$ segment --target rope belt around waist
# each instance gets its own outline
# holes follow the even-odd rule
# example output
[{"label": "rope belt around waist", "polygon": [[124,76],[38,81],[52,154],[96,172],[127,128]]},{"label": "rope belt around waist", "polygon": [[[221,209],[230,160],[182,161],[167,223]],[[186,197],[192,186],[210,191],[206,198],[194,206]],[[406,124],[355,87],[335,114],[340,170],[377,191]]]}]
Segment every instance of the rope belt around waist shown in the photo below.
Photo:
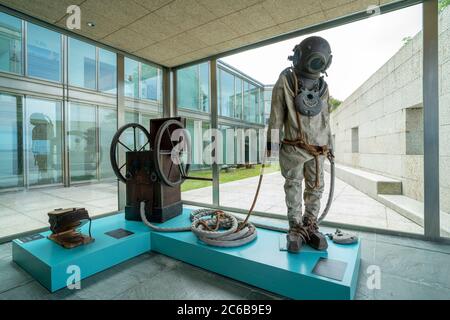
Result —
[{"label": "rope belt around waist", "polygon": [[315,181],[315,187],[316,189],[320,187],[320,167],[319,156],[324,155],[328,157],[331,157],[330,150],[327,145],[321,146],[312,145],[308,144],[301,140],[293,140],[283,139],[282,144],[290,145],[296,147],[303,149],[313,156],[315,160],[315,176],[316,174]]}]

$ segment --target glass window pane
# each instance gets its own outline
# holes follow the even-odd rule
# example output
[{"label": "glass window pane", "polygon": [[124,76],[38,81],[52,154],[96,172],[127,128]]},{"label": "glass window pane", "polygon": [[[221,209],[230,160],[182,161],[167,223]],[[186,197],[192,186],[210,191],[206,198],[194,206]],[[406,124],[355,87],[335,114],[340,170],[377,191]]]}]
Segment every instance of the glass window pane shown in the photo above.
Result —
[{"label": "glass window pane", "polygon": [[28,75],[31,76],[53,81],[61,81],[61,35],[57,33],[30,23],[27,23],[27,39],[28,71]]},{"label": "glass window pane", "polygon": [[252,119],[253,118],[252,122],[259,123],[259,88],[255,86],[252,92],[253,113]]},{"label": "glass window pane", "polygon": [[[151,114],[141,114],[140,124],[145,127],[149,132],[150,130],[150,120],[153,119],[161,117],[159,116],[161,115]],[[145,145],[148,141],[146,136],[140,130],[139,135],[139,143],[141,146],[146,145],[144,149],[147,150],[149,150],[150,145],[149,144]]]},{"label": "glass window pane", "polygon": [[83,105],[71,102],[69,115],[70,117],[69,130],[68,134],[69,138],[70,175],[71,177],[71,181],[84,181],[96,179],[97,159],[96,128],[96,113],[95,106]]},{"label": "glass window pane", "polygon": [[192,66],[177,71],[177,103],[179,108],[185,108],[189,109],[198,110],[199,108],[199,81],[198,66]]},{"label": "glass window pane", "polygon": [[141,99],[160,101],[161,99],[161,82],[162,80],[157,68],[146,64],[141,64]]},{"label": "glass window pane", "polygon": [[231,74],[219,68],[220,85],[219,83],[220,103],[220,115],[228,117],[234,117],[234,76]]},{"label": "glass window pane", "polygon": [[103,49],[99,49],[99,89],[100,91],[112,94],[116,94],[117,90],[117,57],[115,53]]},{"label": "glass window pane", "polygon": [[99,135],[100,157],[100,179],[106,179],[113,178],[116,176],[112,170],[109,153],[112,139],[117,130],[117,110],[109,108],[99,107]]},{"label": "glass window pane", "polygon": [[257,88],[253,85],[252,85],[250,90],[250,102],[249,121],[252,122],[256,122],[256,110],[258,101],[257,98]]},{"label": "glass window pane", "polygon": [[139,123],[139,113],[135,112],[131,112],[127,111],[126,113],[125,111],[125,122],[126,124],[131,123]]},{"label": "glass window pane", "polygon": [[23,140],[22,121],[23,117],[22,98],[16,96],[0,93],[0,179],[0,189],[5,188],[19,187],[23,186],[23,146],[22,142]]},{"label": "glass window pane", "polygon": [[[131,150],[139,150],[146,145],[147,141],[144,134],[138,129],[134,132],[133,128],[129,128],[122,133],[121,141],[125,146]],[[138,112],[126,111],[125,114],[125,124],[134,123],[139,123],[143,125],[149,131],[149,122],[150,116],[142,116],[140,122],[140,115]],[[119,149],[125,152],[130,151],[121,145]],[[123,172],[125,171],[123,168]]]},{"label": "glass window pane", "polygon": [[44,185],[62,183],[62,121],[61,102],[31,98],[26,98],[26,121],[25,125],[27,129],[27,147],[26,151],[28,155],[28,183],[30,186],[35,185]]},{"label": "glass window pane", "polygon": [[139,64],[137,61],[127,58],[125,58],[125,96],[138,99],[139,95]]},{"label": "glass window pane", "polygon": [[264,118],[265,111],[264,96],[264,89],[262,88],[258,88],[258,117],[259,115],[258,123],[263,124],[265,123]]},{"label": "glass window pane", "polygon": [[[335,58],[326,78],[330,89],[330,108],[325,108],[322,117],[299,117],[303,128],[307,128],[316,121],[330,121],[331,134],[322,140],[318,134],[310,139],[319,139],[312,144],[335,143],[335,160],[342,172],[336,176],[336,196],[326,221],[339,224],[351,224],[364,227],[423,234],[423,142],[422,65],[423,60],[422,17],[422,5],[416,5],[322,31],[315,34],[329,40]],[[440,15],[441,59],[440,64],[441,128],[441,210],[448,212],[450,202],[448,176],[450,162],[445,157],[448,153],[448,131],[445,126],[449,123],[448,77],[450,68],[448,56],[450,46],[446,43],[449,17],[444,8]],[[299,37],[234,55],[231,59],[247,69],[256,71],[251,75],[254,79],[267,77],[267,84],[276,83],[280,73],[287,66],[286,53],[309,35]],[[220,171],[220,204],[225,207],[249,208],[254,196],[246,184],[254,180],[237,181],[258,174],[260,168],[244,163],[246,169],[238,167],[235,173]],[[283,186],[285,179],[277,168],[278,160],[266,168],[266,173],[273,172],[261,186],[260,199],[270,199],[270,201],[258,201],[254,210],[286,216],[287,206],[294,211],[302,211],[301,207],[285,201]],[[245,84],[245,129],[259,128],[254,122],[262,103],[255,87]],[[389,181],[389,196],[380,186],[369,192],[364,185],[355,182],[355,177],[371,174],[376,181]],[[326,201],[330,184],[329,165],[324,167],[324,190],[321,212]],[[272,71],[260,67],[260,58],[269,54],[274,64],[280,64]],[[352,152],[352,128],[358,128],[359,147],[356,154]],[[253,147],[240,137],[236,140],[240,151],[245,144],[245,163],[248,159],[247,152]],[[355,34],[364,34],[355,44]],[[287,92],[284,98],[292,99]],[[234,183],[222,183],[234,179]],[[400,25],[398,21],[409,21]],[[299,196],[304,192],[299,188]],[[265,138],[259,146],[263,147]]]},{"label": "glass window pane", "polygon": [[[212,178],[212,169],[210,165],[206,164],[203,160],[207,159],[207,155],[204,153],[205,147],[211,143],[211,139],[204,139],[204,136],[211,127],[209,122],[201,121],[202,120],[186,119],[186,129],[189,131],[191,142],[192,162],[189,175],[197,177]],[[191,201],[210,204],[212,203],[212,183],[208,181],[186,180],[181,186],[182,196],[182,200],[187,201]],[[209,158],[207,161],[211,161]]]},{"label": "glass window pane", "polygon": [[268,125],[268,121],[270,116],[271,105],[272,95],[273,86],[266,86],[264,89],[264,113],[263,117],[264,121],[263,123],[267,125]]},{"label": "glass window pane", "polygon": [[243,80],[237,77],[236,78],[236,102],[235,117],[239,119],[242,119],[242,115],[243,99]]},{"label": "glass window pane", "polygon": [[248,121],[249,117],[249,112],[250,104],[249,106],[250,100],[250,90],[249,86],[250,86],[248,82],[244,81],[244,93],[243,112],[243,120]]},{"label": "glass window pane", "polygon": [[200,109],[205,112],[209,112],[209,63],[204,63],[199,65],[200,88],[200,105],[201,103]]},{"label": "glass window pane", "polygon": [[0,12],[0,71],[10,72],[20,74],[22,73],[22,22],[21,20],[6,14]]},{"label": "glass window pane", "polygon": [[96,90],[96,47],[81,41],[75,39],[69,38],[69,62],[69,70],[68,74],[69,78],[69,84],[75,86]]}]

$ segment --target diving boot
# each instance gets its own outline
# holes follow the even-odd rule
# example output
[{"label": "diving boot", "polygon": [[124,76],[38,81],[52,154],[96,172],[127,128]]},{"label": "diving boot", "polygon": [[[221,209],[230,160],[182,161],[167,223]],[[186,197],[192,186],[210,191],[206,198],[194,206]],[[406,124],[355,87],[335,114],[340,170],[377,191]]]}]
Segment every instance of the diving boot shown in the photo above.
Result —
[{"label": "diving boot", "polygon": [[316,250],[326,250],[328,247],[326,236],[319,231],[319,228],[317,223],[317,219],[314,217],[304,216],[303,219],[303,225],[308,235],[305,237],[306,243]]},{"label": "diving boot", "polygon": [[287,251],[291,253],[299,253],[301,250],[302,246],[306,241],[305,237],[306,235],[306,231],[303,227],[299,226],[295,226],[290,228],[288,233],[286,237],[287,241]]}]

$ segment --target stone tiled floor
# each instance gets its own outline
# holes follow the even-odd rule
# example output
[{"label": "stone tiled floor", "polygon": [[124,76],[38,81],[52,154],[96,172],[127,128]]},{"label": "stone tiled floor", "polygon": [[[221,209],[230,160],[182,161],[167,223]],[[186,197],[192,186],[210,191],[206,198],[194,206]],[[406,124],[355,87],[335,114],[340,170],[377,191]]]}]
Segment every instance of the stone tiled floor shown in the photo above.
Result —
[{"label": "stone tiled floor", "polygon": [[[362,226],[406,232],[423,234],[423,228],[412,221],[406,218],[351,186],[340,180],[336,179],[333,204],[326,220],[328,221]],[[286,215],[287,209],[285,203],[284,186],[284,179],[278,171],[264,176],[259,198],[255,208],[256,211],[267,212],[279,215]],[[222,206],[243,209],[249,209],[253,200],[259,177],[254,177],[248,179],[226,183],[220,185],[220,202]],[[212,187],[209,187],[200,189],[188,191],[183,193],[183,200],[187,200],[204,203],[212,203]],[[324,207],[328,197],[329,176],[326,172],[325,177],[326,184],[322,202],[322,208]]]},{"label": "stone tiled floor", "polygon": [[[0,300],[17,299],[180,299],[212,299],[216,300],[239,299],[284,299],[284,298],[172,259],[156,253],[144,254],[82,281],[80,290],[65,289],[51,294],[11,261],[11,243],[0,245]],[[356,299],[450,299],[450,245],[447,245],[372,233],[358,232],[362,245],[362,261]],[[368,284],[370,266],[378,266],[381,272],[380,289],[369,289]],[[257,218],[268,222],[268,218]],[[331,229],[323,228],[324,233]]]},{"label": "stone tiled floor", "polygon": [[68,188],[46,188],[0,194],[0,238],[7,237],[16,234],[49,226],[47,213],[57,208],[78,207],[82,207],[86,208],[91,216],[117,211],[118,204],[117,193],[117,182],[112,183],[103,183],[84,185],[79,185]]}]

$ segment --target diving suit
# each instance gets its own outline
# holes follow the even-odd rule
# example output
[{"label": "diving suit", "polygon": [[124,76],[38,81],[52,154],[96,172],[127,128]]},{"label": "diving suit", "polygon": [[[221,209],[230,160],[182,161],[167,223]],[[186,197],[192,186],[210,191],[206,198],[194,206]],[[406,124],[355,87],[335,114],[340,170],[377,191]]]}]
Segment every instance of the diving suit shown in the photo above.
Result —
[{"label": "diving suit", "polygon": [[[279,153],[279,160],[282,174],[285,179],[285,199],[288,210],[289,230],[287,237],[287,247],[289,252],[299,252],[304,242],[317,250],[326,250],[328,246],[326,238],[319,230],[317,221],[320,208],[320,202],[324,189],[324,163],[325,157],[333,157],[333,145],[329,119],[330,110],[328,85],[322,76],[331,64],[332,58],[330,45],[326,40],[320,37],[309,37],[294,48],[294,55],[288,58],[293,62],[293,66],[284,70],[273,88],[267,145],[269,158],[274,145],[272,137],[279,129],[281,145]],[[303,196],[305,211],[302,217],[302,181],[306,181]]]}]

